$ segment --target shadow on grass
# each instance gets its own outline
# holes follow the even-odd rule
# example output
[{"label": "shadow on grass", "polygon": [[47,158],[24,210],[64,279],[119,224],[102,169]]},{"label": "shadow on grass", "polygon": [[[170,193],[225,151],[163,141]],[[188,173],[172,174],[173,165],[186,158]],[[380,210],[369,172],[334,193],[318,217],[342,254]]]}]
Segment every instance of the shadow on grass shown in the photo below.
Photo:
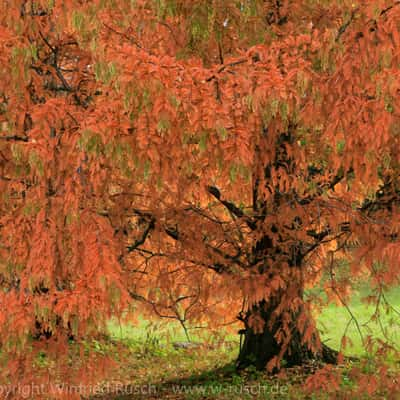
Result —
[{"label": "shadow on grass", "polygon": [[91,397],[90,400],[120,400],[143,399],[216,399],[219,394],[223,394],[237,390],[244,382],[244,378],[237,373],[234,362],[230,362],[223,366],[205,371],[185,377],[167,380],[160,382],[137,385],[128,385],[118,388],[121,390],[111,393]]}]

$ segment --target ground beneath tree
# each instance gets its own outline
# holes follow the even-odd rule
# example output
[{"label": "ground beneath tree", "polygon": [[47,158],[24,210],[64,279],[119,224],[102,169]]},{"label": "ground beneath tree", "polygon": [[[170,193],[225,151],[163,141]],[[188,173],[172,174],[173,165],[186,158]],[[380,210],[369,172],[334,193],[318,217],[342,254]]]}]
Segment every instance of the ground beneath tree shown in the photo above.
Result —
[{"label": "ground beneath tree", "polygon": [[[131,354],[124,361],[120,368],[110,380],[103,393],[86,399],[95,400],[176,399],[174,400],[216,399],[220,400],[273,399],[319,400],[326,399],[353,399],[358,388],[358,384],[352,377],[352,370],[357,363],[351,362],[338,366],[329,366],[327,370],[322,369],[324,364],[312,362],[300,367],[286,368],[277,375],[269,375],[263,371],[257,371],[253,368],[238,372],[234,362],[237,356],[237,349],[222,345],[211,349],[203,347],[175,350],[172,345],[158,348],[140,348],[132,349]],[[378,388],[369,399],[392,399],[400,398],[400,393],[385,393],[384,389]],[[312,398],[306,387],[313,388],[309,380],[314,378],[315,382],[327,381],[324,387],[315,390]],[[365,376],[375,376],[376,369],[372,364],[369,371],[365,370]],[[335,382],[329,381],[336,378]]]}]

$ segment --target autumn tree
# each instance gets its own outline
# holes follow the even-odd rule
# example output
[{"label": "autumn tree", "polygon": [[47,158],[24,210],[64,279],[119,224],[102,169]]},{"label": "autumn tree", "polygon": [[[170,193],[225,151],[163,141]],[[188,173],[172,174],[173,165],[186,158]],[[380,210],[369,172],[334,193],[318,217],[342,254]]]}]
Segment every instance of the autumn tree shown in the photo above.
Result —
[{"label": "autumn tree", "polygon": [[0,55],[1,59],[0,214],[1,346],[5,349],[24,348],[29,337],[50,341],[63,336],[79,338],[103,330],[108,317],[121,314],[132,304],[161,317],[178,319],[185,329],[191,323],[228,323],[238,317],[243,324],[244,339],[237,365],[278,368],[283,360],[289,366],[313,360],[336,362],[338,354],[322,343],[312,312],[319,300],[307,294],[307,288],[322,285],[328,298],[346,302],[354,278],[369,278],[375,299],[381,299],[385,289],[398,283],[399,179],[399,46],[400,6],[394,1],[213,1],[171,0],[21,1],[1,2]]}]

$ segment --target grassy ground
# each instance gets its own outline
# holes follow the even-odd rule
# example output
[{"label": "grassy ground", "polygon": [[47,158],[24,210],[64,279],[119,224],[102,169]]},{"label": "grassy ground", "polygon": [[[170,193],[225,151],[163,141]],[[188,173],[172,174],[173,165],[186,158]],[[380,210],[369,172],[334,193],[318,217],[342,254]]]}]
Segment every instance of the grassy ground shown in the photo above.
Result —
[{"label": "grassy ground", "polygon": [[[389,342],[398,349],[400,349],[400,326],[399,322],[400,300],[400,288],[393,289],[385,294],[385,298],[381,300],[377,310],[376,303],[368,305],[362,299],[366,298],[369,294],[367,287],[360,287],[352,296],[352,298],[347,307],[343,306],[337,306],[332,304],[325,308],[318,319],[318,325],[322,332],[322,338],[328,345],[336,349],[340,348],[343,335],[347,335],[350,340],[344,351],[345,354],[359,356],[365,356],[369,354],[364,348],[369,336]],[[384,304],[386,300],[389,304]],[[379,315],[375,313],[379,310]]]},{"label": "grassy ground", "polygon": [[[187,341],[186,337],[178,325],[158,323],[142,320],[135,327],[118,324],[116,321],[110,322],[109,329],[112,342],[122,344],[129,349],[129,355],[118,372],[113,390],[120,390],[120,394],[115,393],[100,397],[109,400],[123,400],[144,398],[151,399],[313,399],[351,399],[354,394],[348,394],[357,386],[350,373],[354,364],[340,367],[338,387],[321,391],[317,394],[309,395],[304,391],[304,385],[310,371],[306,369],[292,369],[279,377],[270,377],[263,373],[252,370],[237,374],[234,369],[234,361],[238,353],[238,338],[234,335],[211,335],[206,332],[191,337],[193,341],[205,344],[195,349],[175,349],[172,343],[178,341]],[[368,363],[363,365],[364,372],[373,376],[376,367],[372,353],[367,353],[363,345],[369,336],[385,339],[389,338],[395,346],[400,346],[400,332],[399,325],[393,325],[398,316],[392,308],[387,314],[383,307],[381,320],[372,320],[376,306],[367,306],[360,300],[368,294],[362,288],[353,297],[348,307],[331,305],[325,309],[318,319],[318,323],[323,332],[322,339],[331,347],[339,349],[345,330],[352,344],[345,348],[345,353],[368,359]],[[373,399],[400,398],[400,394],[392,395],[384,390],[357,398]],[[400,288],[387,293],[387,299],[393,305],[400,305]],[[398,373],[398,360],[390,359],[393,375]],[[109,344],[103,351],[113,352],[113,344]],[[357,323],[351,317],[356,317]]]}]

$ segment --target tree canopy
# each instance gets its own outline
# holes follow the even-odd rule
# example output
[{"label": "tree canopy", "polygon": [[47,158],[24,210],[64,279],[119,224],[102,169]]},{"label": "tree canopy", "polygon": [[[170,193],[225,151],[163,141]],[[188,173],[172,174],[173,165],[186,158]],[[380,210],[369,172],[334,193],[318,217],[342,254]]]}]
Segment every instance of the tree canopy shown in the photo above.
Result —
[{"label": "tree canopy", "polygon": [[186,324],[227,325],[239,316],[244,326],[245,342],[237,364],[246,366],[254,355],[258,366],[277,369],[283,359],[294,365],[313,358],[335,361],[337,356],[322,345],[311,313],[323,300],[304,293],[311,287],[322,287],[328,300],[346,302],[355,279],[368,280],[371,288],[370,302],[383,301],[386,288],[399,284],[400,172],[400,78],[400,7],[397,1],[325,0],[277,1],[255,0],[98,0],[87,2],[79,0],[1,1],[0,14],[0,342],[5,379],[28,373],[32,360],[25,350],[52,346],[53,352],[65,350],[63,338],[92,336],[102,330],[110,316],[148,312]]}]

